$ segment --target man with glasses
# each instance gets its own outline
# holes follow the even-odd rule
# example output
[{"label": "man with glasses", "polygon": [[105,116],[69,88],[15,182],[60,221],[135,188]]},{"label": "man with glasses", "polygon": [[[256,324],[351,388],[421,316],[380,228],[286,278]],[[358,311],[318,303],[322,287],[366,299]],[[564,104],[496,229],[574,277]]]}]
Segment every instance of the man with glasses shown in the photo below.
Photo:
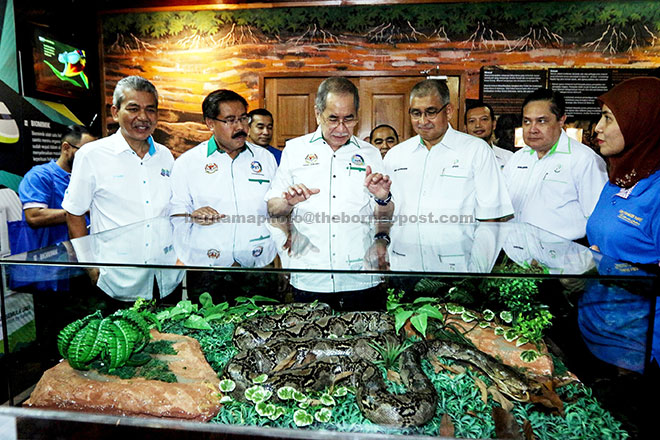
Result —
[{"label": "man with glasses", "polygon": [[[323,81],[316,92],[315,111],[318,127],[316,131],[287,142],[273,185],[266,195],[269,213],[273,216],[291,216],[292,224],[288,237],[289,254],[281,254],[283,267],[301,267],[337,270],[362,268],[365,253],[371,242],[368,221],[373,216],[381,218],[391,217],[393,206],[391,199],[389,177],[383,174],[383,164],[379,150],[370,144],[355,137],[353,131],[358,122],[359,97],[357,87],[346,78],[334,77]],[[294,288],[294,299],[304,301],[314,298],[350,308],[373,307],[374,302],[384,298],[372,290],[381,282],[379,276],[351,274],[292,274],[291,283]],[[300,243],[306,243],[305,248],[317,250],[304,254],[294,252]],[[347,293],[341,297],[338,292]]]},{"label": "man with glasses", "polygon": [[265,193],[269,189],[277,167],[274,156],[267,149],[247,145],[249,117],[247,113],[247,100],[232,90],[221,89],[212,92],[203,100],[202,109],[205,124],[213,134],[210,138],[180,156],[175,162],[172,172],[172,185],[171,214],[190,214],[195,221],[213,221],[225,216],[248,215],[266,215]]},{"label": "man with glasses", "polygon": [[35,166],[26,173],[20,184],[18,193],[23,207],[23,217],[20,227],[20,231],[14,231],[16,241],[11,253],[20,253],[52,245],[68,239],[65,211],[62,207],[63,198],[70,181],[74,157],[81,146],[96,139],[84,126],[73,125],[66,128],[61,140],[61,153],[57,160],[52,160],[45,164]]},{"label": "man with glasses", "polygon": [[414,131],[419,134],[392,148],[385,157],[385,169],[392,179],[392,193],[396,195],[397,213],[406,215],[408,219],[433,223],[457,223],[472,220],[486,220],[505,219],[514,213],[499,166],[491,149],[483,140],[454,130],[449,123],[454,111],[447,85],[444,81],[429,79],[417,83],[411,91],[409,113]]}]

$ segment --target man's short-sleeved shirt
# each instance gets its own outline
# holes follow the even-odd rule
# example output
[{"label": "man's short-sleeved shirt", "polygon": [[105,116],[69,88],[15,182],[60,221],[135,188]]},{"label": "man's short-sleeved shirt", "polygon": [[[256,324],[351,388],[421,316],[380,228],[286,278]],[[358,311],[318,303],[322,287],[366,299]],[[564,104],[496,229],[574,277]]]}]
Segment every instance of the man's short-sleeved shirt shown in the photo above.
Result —
[{"label": "man's short-sleeved shirt", "polygon": [[513,154],[513,152],[497,146],[493,144],[491,147],[499,165],[502,170],[506,164]]},{"label": "man's short-sleeved shirt", "polygon": [[223,215],[267,215],[264,196],[270,187],[277,168],[275,158],[266,149],[246,143],[246,148],[233,159],[225,152],[218,148],[213,137],[181,155],[175,162],[172,171],[172,194],[170,214],[191,213],[195,210],[209,205]]},{"label": "man's short-sleeved shirt", "polygon": [[585,236],[587,220],[594,209],[601,191],[607,180],[606,163],[592,149],[569,137],[563,130],[558,142],[543,158],[539,159],[536,151],[527,146],[516,152],[508,162],[503,171],[515,212],[514,221],[525,222],[570,240],[580,239]]},{"label": "man's short-sleeved shirt", "polygon": [[[56,162],[52,160],[45,164],[35,166],[26,173],[20,184],[18,193],[22,204],[23,211],[30,208],[41,208],[62,209],[62,201],[70,180],[70,173],[62,169]],[[65,223],[48,227],[34,228],[27,227],[23,232],[32,236],[27,238],[29,243],[33,244],[32,249],[15,250],[21,252],[55,244],[68,239],[68,230]],[[24,211],[21,220],[25,221]]]},{"label": "man's short-sleeved shirt", "polygon": [[[362,267],[366,249],[363,242],[368,229],[362,221],[373,214],[376,204],[364,184],[367,166],[371,166],[372,172],[383,172],[384,167],[379,150],[370,144],[352,136],[347,143],[335,151],[324,141],[320,128],[316,131],[287,142],[273,185],[265,196],[265,200],[281,196],[293,184],[303,184],[308,188],[318,188],[320,192],[293,207],[292,218],[302,220],[296,223],[297,232],[307,239],[317,250],[300,257],[287,260],[290,267],[357,270]],[[333,276],[325,274],[292,274],[291,283],[298,289],[321,292],[360,290],[374,286],[380,282],[380,277],[367,275],[340,274]],[[354,240],[347,240],[347,234],[356,234]]]},{"label": "man's short-sleeved shirt", "polygon": [[64,197],[63,208],[74,215],[82,215],[90,210],[90,232],[95,233],[151,218],[167,214],[171,192],[170,185],[170,176],[174,158],[168,149],[149,138],[150,148],[143,158],[136,155],[119,131],[111,136],[85,144],[76,154],[69,186]]},{"label": "man's short-sleeved shirt", "polygon": [[392,191],[397,215],[413,216],[432,215],[432,219],[450,221],[458,216],[471,216],[475,219],[490,219],[503,217],[512,214],[513,210],[500,169],[493,152],[486,142],[473,136],[459,132],[450,126],[441,141],[428,150],[418,134],[392,148],[385,156],[385,168],[392,181]]}]

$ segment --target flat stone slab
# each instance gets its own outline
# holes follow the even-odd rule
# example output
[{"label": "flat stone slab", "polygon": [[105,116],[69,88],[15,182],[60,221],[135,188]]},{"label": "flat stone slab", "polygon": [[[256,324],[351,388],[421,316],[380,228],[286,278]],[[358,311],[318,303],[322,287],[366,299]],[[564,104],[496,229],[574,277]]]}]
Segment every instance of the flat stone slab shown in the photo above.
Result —
[{"label": "flat stone slab", "polygon": [[126,379],[100,374],[96,370],[82,371],[73,369],[66,360],[46,371],[37,384],[29,399],[24,403],[25,407],[101,413],[125,416],[159,417],[201,421],[207,421],[213,418],[221,408],[218,376],[205,359],[198,341],[187,336],[160,333],[152,329],[152,341],[165,340],[174,341],[173,348],[177,351],[177,355],[155,355],[160,359],[168,362],[170,370],[177,376],[178,384],[140,378]]}]

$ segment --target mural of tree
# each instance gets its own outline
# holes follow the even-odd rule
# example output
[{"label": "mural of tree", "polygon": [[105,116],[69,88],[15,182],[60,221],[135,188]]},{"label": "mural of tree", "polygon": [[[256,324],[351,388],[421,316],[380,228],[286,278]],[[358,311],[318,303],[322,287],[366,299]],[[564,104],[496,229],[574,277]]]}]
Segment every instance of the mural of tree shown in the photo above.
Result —
[{"label": "mural of tree", "polygon": [[227,46],[263,42],[283,42],[294,44],[336,45],[345,43],[346,38],[362,37],[370,42],[392,44],[434,40],[453,41],[464,41],[474,48],[487,48],[499,41],[509,45],[509,50],[524,51],[538,48],[573,44],[604,53],[616,53],[643,47],[655,47],[660,31],[660,1],[620,1],[616,2],[562,2],[560,7],[554,2],[510,3],[466,3],[374,6],[282,8],[221,11],[202,11],[162,12],[115,15],[104,17],[103,28],[106,41],[114,41],[114,49],[150,49],[143,40],[184,35],[179,43],[193,47],[209,44]]}]

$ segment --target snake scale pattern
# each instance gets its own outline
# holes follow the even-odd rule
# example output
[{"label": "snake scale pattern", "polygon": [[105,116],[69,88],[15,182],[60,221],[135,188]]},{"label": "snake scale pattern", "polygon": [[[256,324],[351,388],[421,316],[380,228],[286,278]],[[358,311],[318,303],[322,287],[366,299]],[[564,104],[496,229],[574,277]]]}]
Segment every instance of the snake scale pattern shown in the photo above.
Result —
[{"label": "snake scale pattern", "polygon": [[268,374],[267,380],[260,385],[276,394],[277,388],[290,386],[302,392],[309,389],[320,391],[335,384],[338,378],[356,388],[357,402],[364,416],[375,423],[401,427],[424,425],[435,416],[438,398],[435,388],[420,366],[422,355],[447,357],[475,365],[485,373],[507,394],[519,400],[526,400],[528,385],[521,375],[478,350],[443,341],[419,342],[406,349],[399,358],[399,372],[407,391],[403,394],[394,394],[388,391],[380,369],[373,363],[381,357],[372,344],[384,346],[401,343],[394,331],[394,323],[390,314],[377,312],[347,312],[337,315],[324,303],[276,305],[275,314],[248,319],[235,328],[233,343],[240,350],[225,368],[223,375],[237,383],[232,395],[235,399],[245,401],[244,392],[253,384],[252,379],[264,373]]}]

